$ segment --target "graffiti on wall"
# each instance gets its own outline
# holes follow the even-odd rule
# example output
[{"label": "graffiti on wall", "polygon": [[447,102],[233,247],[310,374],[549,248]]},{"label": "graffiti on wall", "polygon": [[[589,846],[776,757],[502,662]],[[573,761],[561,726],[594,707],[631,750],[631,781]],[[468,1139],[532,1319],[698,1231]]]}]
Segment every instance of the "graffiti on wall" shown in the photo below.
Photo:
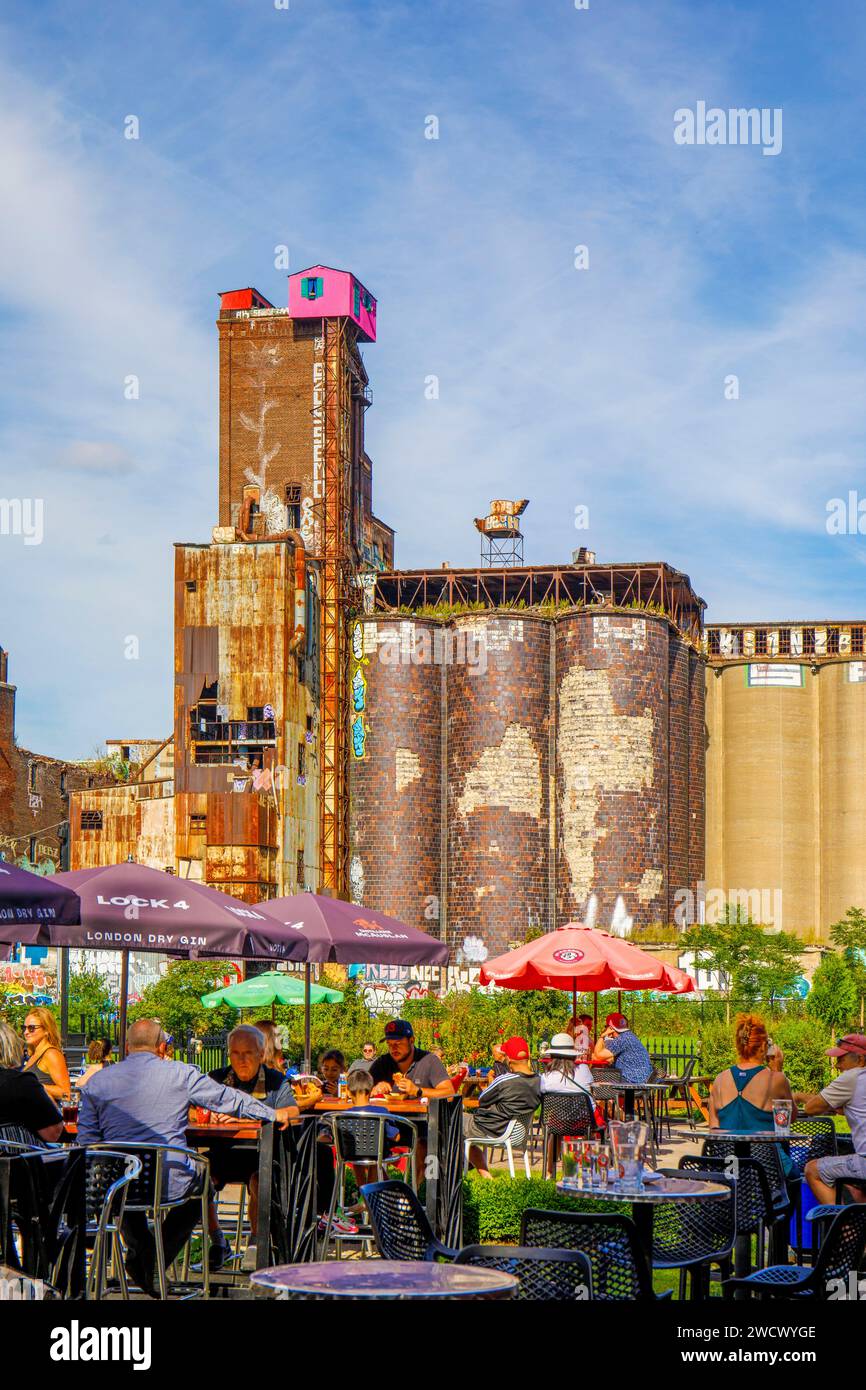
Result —
[{"label": "graffiti on wall", "polygon": [[495,993],[495,986],[480,986],[480,967],[454,966],[447,967],[382,965],[367,964],[351,967],[349,974],[359,979],[362,985],[365,1004],[372,1013],[398,1016],[407,1001],[447,993],[469,993],[472,988],[480,988],[484,994]]},{"label": "graffiti on wall", "polygon": [[350,654],[351,658],[350,681],[350,719],[352,750],[355,760],[363,760],[366,756],[367,729],[366,718],[367,696],[367,684],[364,669],[370,662],[365,653],[364,628],[362,622],[354,621],[351,628]]},{"label": "graffiti on wall", "polygon": [[8,962],[0,964],[0,1005],[22,1005],[26,1006],[51,1005],[57,1001],[57,976],[55,970],[44,966],[18,962]]}]

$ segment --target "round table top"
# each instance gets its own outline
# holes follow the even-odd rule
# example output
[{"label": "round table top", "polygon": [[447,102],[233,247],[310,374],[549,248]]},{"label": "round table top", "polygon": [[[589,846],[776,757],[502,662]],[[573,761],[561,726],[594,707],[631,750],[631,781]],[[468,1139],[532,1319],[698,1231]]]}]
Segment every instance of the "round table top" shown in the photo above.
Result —
[{"label": "round table top", "polygon": [[251,1282],[260,1287],[319,1298],[338,1299],[468,1299],[513,1297],[518,1288],[518,1278],[502,1271],[475,1266],[413,1261],[355,1260],[296,1264],[263,1269],[251,1275]]},{"label": "round table top", "polygon": [[557,1182],[557,1190],[570,1196],[610,1201],[627,1201],[633,1203],[659,1203],[668,1201],[730,1198],[731,1190],[728,1186],[710,1181],[662,1177],[646,1180],[640,1191],[622,1184],[618,1187],[612,1185],[605,1188],[579,1188],[566,1181]]},{"label": "round table top", "polygon": [[707,1129],[697,1129],[691,1132],[691,1137],[714,1139],[725,1139],[737,1142],[786,1142],[796,1138],[807,1138],[810,1136],[800,1135],[795,1131],[788,1131],[780,1132],[773,1129],[762,1131],[738,1131],[723,1129],[705,1128]]}]

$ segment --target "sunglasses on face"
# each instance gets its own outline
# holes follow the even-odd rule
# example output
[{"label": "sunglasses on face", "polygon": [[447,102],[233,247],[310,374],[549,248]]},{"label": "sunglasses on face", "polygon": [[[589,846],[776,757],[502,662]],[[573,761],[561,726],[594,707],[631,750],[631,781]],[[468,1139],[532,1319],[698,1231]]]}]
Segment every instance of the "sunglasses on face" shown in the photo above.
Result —
[{"label": "sunglasses on face", "polygon": [[42,1025],[37,1024],[33,1025],[26,1024],[23,1029],[24,1033],[28,1033],[38,1031],[41,1029]]}]

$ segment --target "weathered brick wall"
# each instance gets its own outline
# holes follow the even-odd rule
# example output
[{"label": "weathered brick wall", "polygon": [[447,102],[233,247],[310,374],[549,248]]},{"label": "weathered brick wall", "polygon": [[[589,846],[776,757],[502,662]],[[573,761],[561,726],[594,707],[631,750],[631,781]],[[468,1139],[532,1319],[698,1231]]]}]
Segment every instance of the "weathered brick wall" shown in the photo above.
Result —
[{"label": "weathered brick wall", "polygon": [[441,666],[433,662],[435,624],[388,619],[364,622],[367,739],[364,759],[350,758],[350,883],[354,899],[438,936],[441,889]]},{"label": "weathered brick wall", "polygon": [[559,813],[557,884],[560,921],[579,918],[590,893],[599,896],[599,922],[608,923],[620,892],[637,920],[656,920],[665,917],[668,838],[667,826],[668,764],[668,625],[664,621],[622,614],[598,615],[583,612],[564,617],[557,625],[557,798]]},{"label": "weathered brick wall", "polygon": [[550,621],[536,617],[513,619],[481,616],[456,620],[454,662],[448,666],[448,936],[458,947],[467,936],[480,937],[490,954],[500,954],[513,941],[522,941],[527,928],[544,926],[548,916],[549,767],[548,761],[550,641]]},{"label": "weathered brick wall", "polygon": [[0,685],[0,852],[7,860],[20,860],[23,856],[35,863],[51,862],[59,870],[63,848],[60,826],[69,817],[69,792],[95,785],[99,779],[84,766],[34,753],[15,744],[15,686],[3,681]]},{"label": "weathered brick wall", "polygon": [[220,447],[219,517],[221,526],[237,525],[244,487],[254,478],[261,478],[264,492],[271,488],[284,503],[286,484],[301,483],[304,498],[313,499],[313,419],[314,363],[322,358],[321,345],[316,347],[316,324],[295,322],[286,315],[270,318],[218,319],[220,376]]}]

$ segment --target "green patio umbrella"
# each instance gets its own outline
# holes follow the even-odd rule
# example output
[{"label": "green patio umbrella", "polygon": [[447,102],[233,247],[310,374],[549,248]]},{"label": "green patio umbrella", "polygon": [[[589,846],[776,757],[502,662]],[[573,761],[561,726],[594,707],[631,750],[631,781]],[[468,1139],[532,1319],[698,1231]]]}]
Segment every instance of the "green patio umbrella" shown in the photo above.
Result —
[{"label": "green patio umbrella", "polygon": [[[270,1007],[273,1020],[276,1003],[303,1006],[305,1002],[305,982],[283,972],[270,971],[201,996],[201,1003],[208,1008],[216,1008],[223,1002],[236,1009]],[[344,997],[341,991],[311,983],[309,990],[310,1003],[340,1003]]]}]

